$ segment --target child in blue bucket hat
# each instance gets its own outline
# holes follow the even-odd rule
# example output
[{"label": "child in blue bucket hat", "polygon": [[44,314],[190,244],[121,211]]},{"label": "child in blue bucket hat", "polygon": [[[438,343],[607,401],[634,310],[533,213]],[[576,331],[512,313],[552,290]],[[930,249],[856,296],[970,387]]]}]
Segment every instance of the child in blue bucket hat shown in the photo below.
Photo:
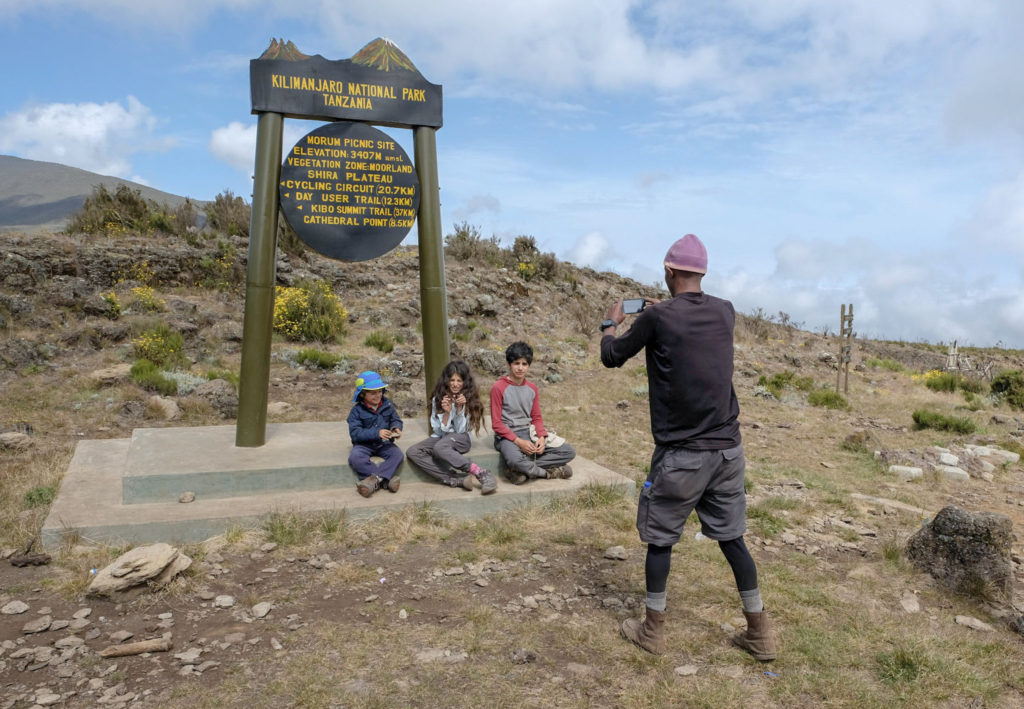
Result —
[{"label": "child in blue bucket hat", "polygon": [[[369,497],[379,489],[386,487],[391,492],[397,492],[401,483],[395,472],[405,456],[395,443],[402,434],[403,423],[391,401],[385,397],[386,383],[376,371],[369,370],[358,375],[353,400],[354,405],[347,418],[351,441],[353,445],[348,462],[359,478],[357,489],[361,496]],[[371,457],[383,458],[383,463],[377,464],[371,461]]]}]

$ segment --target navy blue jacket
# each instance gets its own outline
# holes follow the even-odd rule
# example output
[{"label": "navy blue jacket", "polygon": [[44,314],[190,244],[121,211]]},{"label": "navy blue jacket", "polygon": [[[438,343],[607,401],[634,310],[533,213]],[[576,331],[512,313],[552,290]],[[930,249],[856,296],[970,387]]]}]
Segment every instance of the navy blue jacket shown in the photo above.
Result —
[{"label": "navy blue jacket", "polygon": [[360,401],[354,405],[347,419],[352,443],[371,446],[388,444],[392,442],[380,439],[380,429],[403,428],[403,423],[394,406],[385,396],[376,412],[371,411]]}]

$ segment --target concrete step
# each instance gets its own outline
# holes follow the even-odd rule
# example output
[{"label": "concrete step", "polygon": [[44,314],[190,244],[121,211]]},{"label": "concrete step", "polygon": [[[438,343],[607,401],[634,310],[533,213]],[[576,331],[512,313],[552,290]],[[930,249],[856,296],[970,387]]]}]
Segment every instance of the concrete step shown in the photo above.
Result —
[{"label": "concrete step", "polygon": [[[254,526],[271,513],[344,514],[347,519],[365,518],[404,505],[428,504],[456,517],[480,517],[517,505],[542,504],[559,495],[573,494],[587,484],[620,487],[635,496],[635,481],[578,456],[572,463],[574,477],[568,480],[533,480],[516,487],[500,476],[498,492],[487,496],[438,484],[411,464],[403,463],[401,490],[396,494],[382,489],[369,498],[362,498],[355,489],[356,477],[346,464],[350,442],[345,422],[268,424],[266,445],[255,449],[234,447],[235,426],[137,429],[131,439],[93,440],[80,441],[42,529],[42,543],[49,547],[74,539],[116,545],[158,542],[179,543],[196,542],[220,534],[235,525]],[[469,457],[497,472],[497,455],[487,435],[475,441]],[[427,436],[425,422],[408,421],[399,446],[406,448]],[[197,499],[190,503],[178,503],[181,492],[194,491]]]}]

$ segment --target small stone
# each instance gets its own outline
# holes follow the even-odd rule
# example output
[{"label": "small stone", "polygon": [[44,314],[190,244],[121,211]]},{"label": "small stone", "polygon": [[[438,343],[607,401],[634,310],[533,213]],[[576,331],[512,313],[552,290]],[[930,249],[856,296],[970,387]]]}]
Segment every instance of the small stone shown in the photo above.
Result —
[{"label": "small stone", "polygon": [[273,542],[267,542],[261,545],[260,550],[266,553],[270,552],[274,550],[278,547],[277,543]]},{"label": "small stone", "polygon": [[481,577],[474,580],[475,585],[479,587],[485,587],[489,586],[489,581],[485,578]]},{"label": "small stone", "polygon": [[537,655],[533,651],[523,648],[514,650],[511,654],[511,659],[514,664],[525,664],[533,662],[537,659]]},{"label": "small stone", "polygon": [[213,602],[213,606],[219,608],[228,608],[234,606],[236,602],[235,598],[230,595],[217,595]]},{"label": "small stone", "polygon": [[5,604],[0,610],[0,614],[9,615],[20,614],[25,612],[30,608],[27,604],[19,600],[15,600]]},{"label": "small stone", "polygon": [[903,609],[909,613],[916,613],[920,611],[920,605],[917,596],[908,590],[903,596],[900,602]]},{"label": "small stone", "polygon": [[77,619],[83,619],[88,617],[92,614],[92,609],[88,607],[80,609],[73,614],[72,613],[72,618]]},{"label": "small stone", "polygon": [[51,706],[57,704],[61,699],[61,695],[50,692],[43,692],[35,695],[35,703],[40,706]]},{"label": "small stone", "polygon": [[134,633],[125,630],[121,630],[112,633],[108,636],[111,641],[119,644],[124,642],[134,636]]},{"label": "small stone", "polygon": [[48,630],[53,620],[51,616],[44,616],[29,622],[24,625],[22,631],[25,634],[31,634],[43,632]]},{"label": "small stone", "polygon": [[252,615],[256,618],[263,618],[267,616],[274,606],[269,602],[260,602],[253,606],[251,610]]},{"label": "small stone", "polygon": [[697,674],[698,668],[694,665],[682,665],[674,669],[674,673],[679,676],[692,676]]},{"label": "small stone", "polygon": [[465,573],[465,569],[461,565],[456,567],[452,567],[444,570],[444,575],[448,576],[461,575]]},{"label": "small stone", "polygon": [[192,491],[186,491],[180,495],[179,499],[179,503],[190,503],[196,500],[196,494]]},{"label": "small stone", "polygon": [[408,613],[406,609],[402,608],[399,612],[398,616],[400,620],[404,620],[408,618]]},{"label": "small stone", "polygon": [[203,589],[198,592],[197,595],[201,600],[207,601],[212,600],[216,597],[215,593],[207,589]]},{"label": "small stone", "polygon": [[603,558],[617,560],[624,560],[628,559],[628,554],[623,546],[612,546],[605,550]]},{"label": "small stone", "polygon": [[987,632],[994,632],[995,629],[990,625],[980,620],[970,616],[958,615],[954,617],[955,623],[980,631]]},{"label": "small stone", "polygon": [[283,645],[275,638],[271,638],[270,643],[271,647],[276,651],[280,651],[283,650]]}]

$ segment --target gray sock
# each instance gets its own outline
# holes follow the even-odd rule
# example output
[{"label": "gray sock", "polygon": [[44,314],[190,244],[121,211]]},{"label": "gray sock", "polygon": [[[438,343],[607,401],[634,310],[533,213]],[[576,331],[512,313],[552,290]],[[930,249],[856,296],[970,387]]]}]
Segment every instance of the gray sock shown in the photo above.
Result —
[{"label": "gray sock", "polygon": [[758,587],[752,590],[740,591],[740,596],[744,611],[750,613],[758,613],[763,611],[764,607]]},{"label": "gray sock", "polygon": [[657,611],[665,611],[667,604],[667,592],[664,591],[659,593],[646,592],[646,608]]}]

